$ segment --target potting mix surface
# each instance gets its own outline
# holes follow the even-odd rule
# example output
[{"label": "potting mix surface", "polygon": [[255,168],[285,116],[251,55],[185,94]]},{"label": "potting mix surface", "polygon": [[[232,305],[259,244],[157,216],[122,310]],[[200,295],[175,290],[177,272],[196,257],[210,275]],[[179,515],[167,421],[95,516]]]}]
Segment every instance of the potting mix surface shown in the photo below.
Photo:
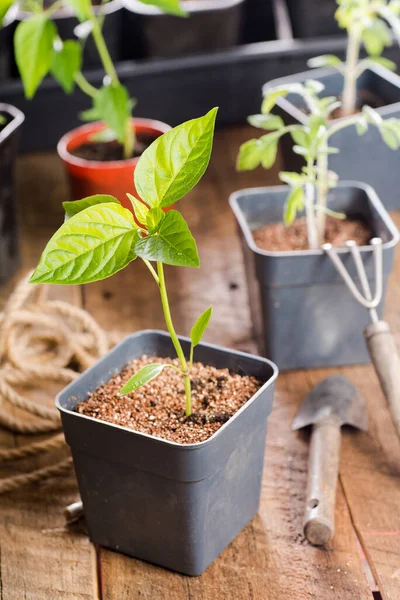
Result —
[{"label": "potting mix surface", "polygon": [[[75,149],[71,149],[70,153],[75,156],[86,160],[101,161],[117,161],[122,160],[125,158],[123,154],[123,146],[115,140],[113,141],[94,141],[85,143]],[[143,133],[138,133],[135,142],[133,158],[140,156],[146,149],[158,136],[153,134]]]},{"label": "potting mix surface", "polygon": [[195,362],[191,371],[192,395],[192,414],[189,418],[185,414],[185,393],[182,375],[173,369],[166,369],[157,377],[137,390],[120,397],[119,392],[125,383],[144,366],[151,363],[167,363],[180,366],[178,359],[143,356],[127,365],[120,374],[114,376],[77,406],[77,412],[140,432],[184,444],[203,442],[212,435],[225,423],[255,394],[262,384],[255,377],[229,373],[229,369],[220,369]]},{"label": "potting mix surface", "polygon": [[[253,232],[253,236],[256,244],[259,248],[268,251],[286,251],[305,250],[309,249],[307,234],[307,225],[305,216],[295,220],[290,227],[286,227],[282,222],[269,224],[262,228]],[[330,243],[335,247],[340,247],[344,245],[347,240],[354,240],[359,246],[368,245],[373,233],[368,225],[364,222],[360,220],[353,220],[349,219],[343,220],[328,216],[326,220],[326,227],[325,242]]]}]

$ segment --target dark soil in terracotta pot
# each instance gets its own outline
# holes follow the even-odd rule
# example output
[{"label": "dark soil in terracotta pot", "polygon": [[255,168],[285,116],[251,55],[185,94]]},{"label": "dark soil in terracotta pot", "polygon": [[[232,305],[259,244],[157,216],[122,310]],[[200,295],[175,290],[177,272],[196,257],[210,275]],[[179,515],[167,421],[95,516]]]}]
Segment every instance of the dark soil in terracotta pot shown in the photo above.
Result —
[{"label": "dark soil in terracotta pot", "polygon": [[[97,142],[93,141],[82,145],[75,149],[70,151],[71,154],[75,156],[86,160],[101,161],[115,161],[124,160],[122,145],[116,141],[106,142]],[[136,136],[133,158],[138,157],[145,151],[158,136],[156,135],[145,133],[141,133]]]},{"label": "dark soil in terracotta pot", "polygon": [[[258,248],[267,251],[292,251],[305,250],[309,249],[307,234],[307,227],[306,216],[295,220],[291,226],[287,227],[282,223],[272,223],[252,233]],[[336,247],[341,247],[349,240],[354,240],[359,246],[368,245],[370,240],[373,236],[373,232],[364,221],[357,219],[352,219],[340,220],[327,215],[326,226],[325,242],[330,243]]]},{"label": "dark soil in terracotta pot", "polygon": [[126,427],[136,431],[184,444],[202,442],[209,438],[243,406],[258,390],[262,384],[256,378],[232,373],[227,369],[219,369],[199,363],[193,365],[191,372],[193,413],[189,418],[185,414],[185,395],[183,381],[181,374],[172,369],[165,369],[158,377],[130,394],[119,396],[119,391],[132,375],[145,365],[151,363],[169,363],[180,367],[177,359],[144,356],[129,363],[126,367],[77,406],[77,412],[104,421]]}]

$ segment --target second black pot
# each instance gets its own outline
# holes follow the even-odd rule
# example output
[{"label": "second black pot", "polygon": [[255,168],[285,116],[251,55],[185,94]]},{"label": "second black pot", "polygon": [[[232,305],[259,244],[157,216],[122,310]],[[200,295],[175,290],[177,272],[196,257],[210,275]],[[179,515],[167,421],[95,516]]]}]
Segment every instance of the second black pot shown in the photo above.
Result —
[{"label": "second black pot", "polygon": [[158,8],[142,3],[138,0],[124,0],[126,12],[123,22],[123,55],[125,59],[140,58],[170,58],[179,57],[195,54],[204,54],[233,47],[239,42],[244,0],[189,0],[183,4],[189,18],[182,18],[162,13]]},{"label": "second black pot", "polygon": [[[363,330],[370,322],[369,312],[354,300],[329,258],[322,250],[268,252],[256,247],[252,232],[268,224],[281,221],[284,206],[289,190],[288,186],[241,190],[233,194],[229,200],[238,222],[243,248],[254,332],[258,340],[260,351],[273,361],[283,370],[357,364],[370,362],[369,355],[364,339]],[[387,280],[392,268],[395,246],[399,239],[399,234],[392,220],[372,188],[358,182],[343,182],[329,194],[329,207],[350,217],[363,219],[370,225],[374,235],[383,238],[383,301],[378,309],[382,315]],[[371,288],[375,290],[374,277],[374,264],[371,246],[364,246],[361,251]],[[357,282],[356,267],[347,249],[339,249],[341,257],[352,278]]]},{"label": "second black pot", "polygon": [[343,30],[340,29],[334,17],[337,6],[336,0],[286,0],[286,2],[291,20],[293,32],[295,38],[309,38],[334,35],[343,34]]},{"label": "second black pot", "polygon": [[[275,365],[262,358],[204,343],[196,347],[195,360],[206,364],[257,377],[263,385],[245,405],[208,440],[195,444],[179,444],[94,419],[76,412],[75,406],[132,360],[143,355],[166,357],[176,355],[169,334],[152,330],[139,332],[128,337],[59,394],[55,402],[61,413],[66,440],[71,447],[77,477],[90,537],[93,542],[120,552],[190,575],[199,575],[230,542],[257,512],[260,498],[267,420],[272,407],[273,392],[277,371]],[[188,355],[190,344],[187,338],[181,338],[184,353]]]},{"label": "second black pot", "polygon": [[0,116],[5,119],[6,124],[0,125],[0,284],[13,274],[19,262],[19,242],[17,212],[15,189],[15,163],[19,138],[19,131],[25,117],[21,111],[10,105],[0,103]]}]

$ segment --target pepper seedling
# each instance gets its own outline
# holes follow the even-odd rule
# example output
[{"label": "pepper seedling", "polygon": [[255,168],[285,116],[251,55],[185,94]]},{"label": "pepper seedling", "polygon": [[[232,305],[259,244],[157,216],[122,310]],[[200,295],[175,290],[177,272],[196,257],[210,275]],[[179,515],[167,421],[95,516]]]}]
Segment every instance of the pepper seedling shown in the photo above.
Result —
[{"label": "pepper seedling", "polygon": [[[352,114],[356,111],[357,93],[357,80],[363,72],[373,64],[378,64],[390,70],[396,70],[396,65],[393,61],[381,56],[385,48],[392,45],[392,32],[400,45],[400,0],[337,0],[338,7],[335,16],[339,26],[347,31],[348,40],[345,63],[334,55],[323,55],[312,58],[307,62],[311,68],[327,66],[336,68],[344,77],[344,83],[342,99],[342,113],[346,116]],[[359,61],[361,44],[364,44],[368,57]]]},{"label": "pepper seedling", "polygon": [[140,205],[139,226],[135,221],[131,211],[121,206],[118,200],[111,196],[96,195],[77,201],[63,203],[66,214],[65,221],[49,241],[31,278],[30,283],[75,284],[84,284],[104,279],[124,268],[138,257],[142,259],[158,286],[166,325],[180,363],[180,368],[169,364],[151,364],[144,367],[131,378],[121,390],[121,394],[129,393],[155,378],[165,368],[179,369],[184,381],[186,400],[186,415],[190,416],[192,409],[190,374],[195,346],[200,342],[211,316],[212,308],[208,308],[199,318],[191,330],[191,347],[189,361],[185,357],[171,317],[163,265],[199,267],[200,263],[196,243],[182,215],[176,210],[162,211],[174,204],[189,192],[198,182],[206,170],[211,154],[217,107],[204,116],[181,124],[158,138],[146,149],[140,158],[134,172],[135,187],[143,202],[129,195],[135,208]]},{"label": "pepper seedling", "polygon": [[[342,104],[334,97],[319,97],[324,90],[324,85],[317,81],[309,80],[305,84],[295,83],[266,90],[262,106],[262,114],[250,116],[248,120],[251,125],[271,131],[258,139],[249,140],[241,146],[237,161],[237,170],[252,170],[261,165],[268,170],[276,161],[279,140],[283,135],[290,134],[294,142],[293,151],[304,158],[305,163],[300,173],[292,172],[280,172],[280,180],[291,187],[284,211],[284,224],[290,227],[299,212],[305,210],[307,222],[307,232],[309,248],[315,249],[324,243],[326,219],[326,214],[345,219],[345,215],[333,212],[327,207],[328,192],[337,185],[338,175],[328,169],[328,156],[340,152],[337,148],[330,146],[331,137],[341,130],[354,125],[359,135],[365,134],[371,125],[378,129],[384,142],[394,151],[400,148],[400,119],[392,118],[384,120],[378,113],[368,106],[364,106],[362,112],[341,119],[336,122],[329,121],[330,114]],[[304,125],[297,124],[285,126],[281,117],[270,112],[275,106],[278,99],[289,94],[299,95],[302,99],[309,118]]]},{"label": "pepper seedling", "polygon": [[[103,15],[95,13],[91,0],[56,0],[49,8],[45,9],[41,0],[25,0],[24,6],[32,15],[19,23],[14,34],[14,49],[16,61],[21,77],[27,99],[32,99],[44,77],[50,73],[68,95],[73,92],[75,85],[83,92],[92,99],[92,107],[79,115],[83,121],[103,120],[108,128],[93,136],[93,141],[108,141],[117,140],[123,147],[124,158],[133,157],[135,142],[135,133],[131,120],[132,111],[136,103],[130,96],[126,87],[121,84],[102,32]],[[82,72],[83,48],[88,36],[92,37],[105,73],[102,87],[97,88],[90,83]],[[51,17],[59,8],[70,7],[80,23],[75,29],[78,39],[62,40],[58,33],[55,21]],[[185,12],[180,6],[179,0],[140,0],[145,3],[155,5],[165,12],[179,16],[186,16]],[[10,5],[9,0],[1,0],[5,2],[4,10],[0,10],[0,17]]]}]

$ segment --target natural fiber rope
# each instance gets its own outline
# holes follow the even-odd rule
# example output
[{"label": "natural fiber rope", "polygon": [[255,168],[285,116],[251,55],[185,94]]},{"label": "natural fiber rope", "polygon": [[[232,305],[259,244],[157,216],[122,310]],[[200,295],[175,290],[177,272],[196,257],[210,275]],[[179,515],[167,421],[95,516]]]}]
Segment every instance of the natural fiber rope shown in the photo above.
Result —
[{"label": "natural fiber rope", "polygon": [[[61,449],[65,444],[59,415],[56,409],[37,402],[21,394],[15,387],[28,388],[42,386],[45,381],[59,382],[62,386],[72,381],[102,355],[113,345],[113,341],[87,312],[82,309],[60,301],[51,301],[47,299],[48,286],[33,286],[28,283],[30,273],[19,282],[0,315],[0,425],[15,433],[32,435],[36,434],[51,433],[48,439],[29,443],[19,448],[9,449],[0,449],[0,464],[38,455]],[[17,489],[25,485],[38,482],[43,479],[60,475],[69,470],[73,460],[67,458],[42,468],[0,479],[0,494]],[[25,412],[28,418],[14,414],[16,408]]]}]

